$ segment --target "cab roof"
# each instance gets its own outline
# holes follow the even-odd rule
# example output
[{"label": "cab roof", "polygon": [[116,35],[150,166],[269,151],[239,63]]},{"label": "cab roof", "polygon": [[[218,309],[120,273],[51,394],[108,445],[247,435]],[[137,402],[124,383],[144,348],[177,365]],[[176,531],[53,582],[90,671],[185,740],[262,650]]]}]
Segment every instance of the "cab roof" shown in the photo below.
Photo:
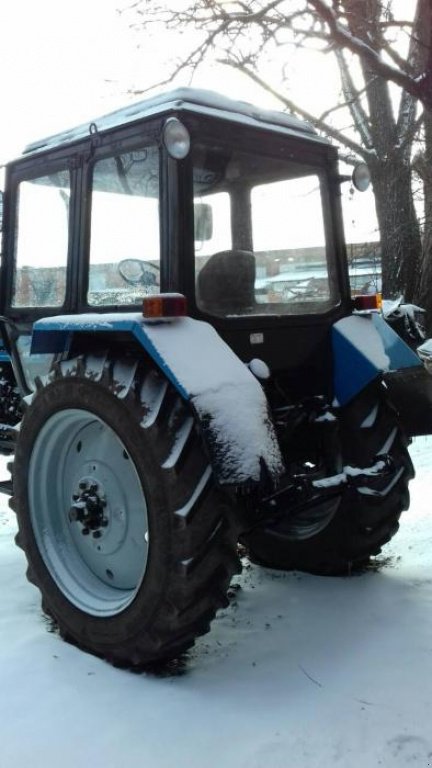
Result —
[{"label": "cab roof", "polygon": [[310,124],[302,121],[292,115],[274,110],[265,110],[246,102],[235,100],[208,90],[188,88],[178,88],[127,106],[87,123],[29,144],[24,151],[26,155],[71,143],[89,136],[93,132],[100,133],[113,128],[134,123],[144,118],[166,113],[183,111],[196,114],[210,116],[229,121],[312,139],[316,142],[328,143],[325,139],[321,138]]}]

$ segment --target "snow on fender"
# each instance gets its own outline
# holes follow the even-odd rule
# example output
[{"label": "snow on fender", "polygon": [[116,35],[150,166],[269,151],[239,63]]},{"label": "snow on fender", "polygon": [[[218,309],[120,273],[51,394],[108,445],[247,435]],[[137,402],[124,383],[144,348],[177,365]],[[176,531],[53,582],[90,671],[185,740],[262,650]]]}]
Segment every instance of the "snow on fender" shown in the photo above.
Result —
[{"label": "snow on fender", "polygon": [[261,386],[255,377],[208,323],[184,317],[170,325],[152,325],[144,329],[159,355],[170,368],[176,379],[187,393],[203,426],[205,438],[211,454],[213,467],[219,482],[223,484],[241,484],[250,480],[259,481],[261,473],[262,460],[275,480],[283,471],[283,462],[274,429],[269,416],[266,397]]},{"label": "snow on fender", "polygon": [[333,339],[333,373],[334,393],[336,404],[345,405],[381,373],[419,366],[420,360],[407,344],[397,335],[378,312],[348,316],[335,323],[332,333]]},{"label": "snow on fender", "polygon": [[146,323],[139,313],[93,314],[77,316],[60,316],[37,321],[33,327],[32,353],[66,351],[73,333],[104,333],[131,332],[175,387],[181,396],[191,402],[201,423],[216,479],[221,484],[241,485],[250,481],[259,482],[264,463],[275,484],[285,469],[264,392],[258,380],[208,323],[185,317],[162,323]]}]

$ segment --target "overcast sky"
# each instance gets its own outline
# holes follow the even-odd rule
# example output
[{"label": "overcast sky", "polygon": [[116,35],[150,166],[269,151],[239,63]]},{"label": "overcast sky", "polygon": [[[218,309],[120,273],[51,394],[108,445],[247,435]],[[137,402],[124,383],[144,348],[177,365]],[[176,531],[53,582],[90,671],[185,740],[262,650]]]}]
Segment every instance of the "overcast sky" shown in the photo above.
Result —
[{"label": "overcast sky", "polygon": [[[4,162],[20,153],[26,143],[94,118],[139,98],[128,93],[128,88],[147,88],[168,75],[171,65],[166,53],[181,55],[188,45],[188,39],[171,36],[168,43],[159,34],[138,36],[130,30],[128,18],[117,10],[129,4],[129,0],[11,0],[0,3],[0,26],[1,34],[0,53],[1,89],[0,162]],[[324,109],[329,106],[328,93],[337,88],[332,57],[310,54],[293,63],[290,95],[301,99],[308,106]],[[230,71],[213,68],[198,72],[193,84],[197,87],[223,88],[225,94],[275,108],[277,103],[248,80]],[[366,227],[370,229],[370,204],[365,207],[366,197],[362,198],[361,210],[366,209]],[[346,223],[353,218],[354,208],[351,204]],[[276,62],[267,66],[277,69],[281,66]],[[354,239],[363,239],[363,235],[358,232]],[[414,0],[404,0],[410,5]],[[184,77],[180,84],[187,84]]]},{"label": "overcast sky", "polygon": [[110,108],[110,88],[103,79],[113,77],[116,68],[126,54],[125,35],[115,10],[119,0],[75,0],[68,2],[61,0],[11,0],[7,2],[0,2],[0,25],[1,35],[0,54],[2,115],[0,157],[4,160],[21,149],[23,143],[56,131],[87,117]]},{"label": "overcast sky", "polygon": [[[186,45],[179,36],[167,46],[160,37],[149,35],[141,36],[142,45],[138,51],[138,37],[130,30],[127,18],[119,14],[117,9],[128,4],[126,0],[38,0],[3,0],[0,4],[0,51],[1,93],[0,160],[3,162],[19,152],[25,143],[99,115],[139,98],[127,93],[128,87],[148,87],[168,74],[167,50],[181,52],[181,45]],[[239,87],[233,74],[224,78],[224,90],[234,96],[253,99],[254,88],[245,81]],[[212,76],[207,73],[198,76],[196,83],[202,87],[212,85]],[[214,77],[212,87],[217,88],[221,81]]]}]

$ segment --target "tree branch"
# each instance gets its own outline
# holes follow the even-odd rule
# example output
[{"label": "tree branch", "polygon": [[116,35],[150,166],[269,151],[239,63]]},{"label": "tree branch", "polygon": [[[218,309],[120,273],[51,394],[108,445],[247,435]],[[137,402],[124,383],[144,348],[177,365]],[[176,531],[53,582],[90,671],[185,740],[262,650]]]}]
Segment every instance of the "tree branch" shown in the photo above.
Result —
[{"label": "tree branch", "polygon": [[359,94],[356,89],[345,59],[342,49],[336,49],[335,53],[339,68],[341,79],[343,93],[352,116],[363,145],[367,148],[371,148],[373,144],[370,131],[369,118],[362,106],[360,101]]},{"label": "tree branch", "polygon": [[307,0],[308,4],[315,10],[318,15],[328,26],[332,40],[339,45],[350,50],[360,56],[362,60],[366,61],[376,74],[387,80],[392,81],[424,103],[427,108],[432,109],[432,89],[425,71],[415,79],[402,70],[387,63],[382,59],[379,53],[361,39],[352,35],[348,29],[340,23],[334,10],[323,0]]},{"label": "tree branch", "polygon": [[318,118],[306,110],[300,107],[294,102],[279,92],[257,74],[255,70],[251,70],[242,62],[237,62],[228,58],[219,61],[226,66],[239,70],[256,83],[264,90],[279,100],[285,108],[295,115],[310,123],[316,128],[347,148],[357,155],[361,157],[366,161],[373,153],[348,137],[328,123]]}]

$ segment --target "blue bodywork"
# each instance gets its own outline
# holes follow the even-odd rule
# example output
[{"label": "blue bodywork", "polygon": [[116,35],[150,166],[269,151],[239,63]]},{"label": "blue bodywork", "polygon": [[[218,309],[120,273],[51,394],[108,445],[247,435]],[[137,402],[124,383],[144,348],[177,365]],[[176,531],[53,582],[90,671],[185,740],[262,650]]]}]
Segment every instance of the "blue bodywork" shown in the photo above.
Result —
[{"label": "blue bodywork", "polygon": [[338,405],[345,405],[364,389],[369,383],[382,374],[415,367],[423,368],[418,356],[393,330],[378,313],[352,315],[341,320],[334,325],[332,331],[333,353],[333,374],[334,396]]},{"label": "blue bodywork", "polygon": [[[383,373],[417,367],[422,369],[422,364],[417,355],[392,329],[379,313],[359,313],[342,319],[333,326],[332,332],[333,354],[333,391],[336,402],[340,405],[345,405],[364,389],[369,383]],[[55,353],[65,353],[69,351],[74,334],[79,333],[131,333],[150,356],[184,399],[189,399],[190,393],[174,372],[169,360],[163,358],[152,340],[151,325],[144,325],[142,315],[132,313],[118,316],[112,315],[63,316],[46,319],[36,322],[33,328],[32,345],[31,350],[32,354]],[[169,326],[165,329],[169,334]]]},{"label": "blue bodywork", "polygon": [[273,423],[269,415],[267,398],[259,382],[249,369],[209,324],[189,317],[176,318],[166,321],[149,322],[140,315],[132,313],[118,316],[105,314],[77,316],[62,316],[39,321],[34,324],[31,353],[37,354],[78,352],[80,345],[79,340],[70,348],[75,335],[90,334],[99,340],[97,347],[110,346],[110,337],[130,334],[175,388],[181,397],[189,402],[200,424],[216,477],[221,485],[228,484],[238,486],[248,482],[259,482],[266,466],[268,476],[277,482],[285,470]]},{"label": "blue bodywork", "polygon": [[158,368],[163,372],[179,393],[183,399],[188,399],[189,394],[175,375],[167,361],[162,358],[143,325],[142,315],[132,313],[128,316],[124,315],[117,319],[111,315],[96,315],[91,319],[87,319],[91,316],[85,316],[80,320],[79,316],[71,316],[70,318],[56,317],[46,320],[37,321],[33,327],[31,354],[58,353],[68,353],[75,333],[131,333],[154,361]]},{"label": "blue bodywork", "polygon": [[0,363],[4,363],[6,362],[10,363],[10,358],[2,342],[0,342]]}]

